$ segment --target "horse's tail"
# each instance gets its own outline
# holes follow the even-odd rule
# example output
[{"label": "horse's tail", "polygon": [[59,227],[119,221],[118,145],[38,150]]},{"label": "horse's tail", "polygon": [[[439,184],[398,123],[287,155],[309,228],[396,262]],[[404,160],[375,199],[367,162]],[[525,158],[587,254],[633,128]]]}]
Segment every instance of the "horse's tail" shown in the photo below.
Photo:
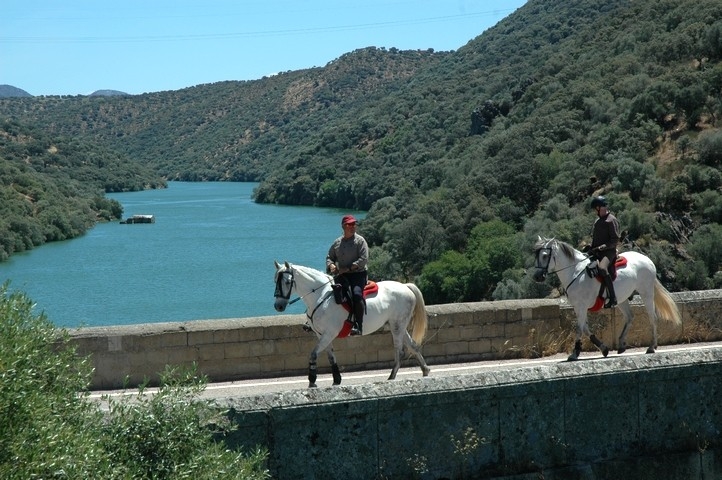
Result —
[{"label": "horse's tail", "polygon": [[421,345],[427,331],[428,321],[426,313],[425,302],[422,293],[416,285],[412,283],[407,283],[406,285],[414,294],[416,300],[410,323],[412,330],[411,338],[419,345]]},{"label": "horse's tail", "polygon": [[659,316],[678,325],[681,325],[681,316],[677,306],[669,292],[665,288],[658,279],[655,278],[654,293],[654,304]]}]

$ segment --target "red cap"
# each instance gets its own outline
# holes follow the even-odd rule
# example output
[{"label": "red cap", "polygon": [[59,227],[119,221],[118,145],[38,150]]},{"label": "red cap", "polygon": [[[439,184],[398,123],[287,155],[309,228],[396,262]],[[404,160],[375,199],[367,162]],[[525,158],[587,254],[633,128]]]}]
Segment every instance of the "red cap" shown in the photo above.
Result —
[{"label": "red cap", "polygon": [[354,216],[352,215],[345,215],[342,219],[342,225],[353,224],[358,223]]}]

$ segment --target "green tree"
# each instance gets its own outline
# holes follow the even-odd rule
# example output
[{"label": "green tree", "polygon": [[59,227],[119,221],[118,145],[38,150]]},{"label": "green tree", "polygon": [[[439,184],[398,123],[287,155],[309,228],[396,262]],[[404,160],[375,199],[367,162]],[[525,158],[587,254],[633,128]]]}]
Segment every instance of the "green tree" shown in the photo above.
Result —
[{"label": "green tree", "polygon": [[716,223],[704,225],[697,230],[692,237],[690,244],[688,248],[689,252],[705,266],[707,277],[712,277],[719,271],[722,264],[722,233],[722,225]]},{"label": "green tree", "polygon": [[423,293],[427,304],[438,304],[471,301],[469,288],[474,280],[473,276],[474,270],[468,258],[459,252],[447,251],[438,259],[427,264],[419,277],[418,284]]}]

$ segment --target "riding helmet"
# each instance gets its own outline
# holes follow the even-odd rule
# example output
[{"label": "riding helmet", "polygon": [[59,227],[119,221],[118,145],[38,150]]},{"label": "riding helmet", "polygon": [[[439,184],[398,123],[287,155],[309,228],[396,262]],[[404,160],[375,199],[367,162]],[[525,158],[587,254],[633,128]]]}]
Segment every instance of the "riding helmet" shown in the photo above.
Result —
[{"label": "riding helmet", "polygon": [[607,201],[605,197],[603,196],[598,196],[594,198],[593,199],[591,203],[591,208],[604,207],[608,206],[607,205]]}]

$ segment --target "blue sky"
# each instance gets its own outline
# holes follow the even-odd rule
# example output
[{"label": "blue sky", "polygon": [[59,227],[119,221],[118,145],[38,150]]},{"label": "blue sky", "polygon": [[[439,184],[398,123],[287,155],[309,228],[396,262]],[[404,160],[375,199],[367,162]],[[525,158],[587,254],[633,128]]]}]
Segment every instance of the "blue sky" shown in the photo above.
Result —
[{"label": "blue sky", "polygon": [[347,52],[370,46],[404,49],[456,50],[522,6],[525,0],[124,0],[4,0],[0,17],[0,83],[18,87],[33,95],[67,95],[88,94],[101,89],[119,90],[131,94],[181,89],[195,85],[230,80],[251,80],[284,71],[323,66]]}]

